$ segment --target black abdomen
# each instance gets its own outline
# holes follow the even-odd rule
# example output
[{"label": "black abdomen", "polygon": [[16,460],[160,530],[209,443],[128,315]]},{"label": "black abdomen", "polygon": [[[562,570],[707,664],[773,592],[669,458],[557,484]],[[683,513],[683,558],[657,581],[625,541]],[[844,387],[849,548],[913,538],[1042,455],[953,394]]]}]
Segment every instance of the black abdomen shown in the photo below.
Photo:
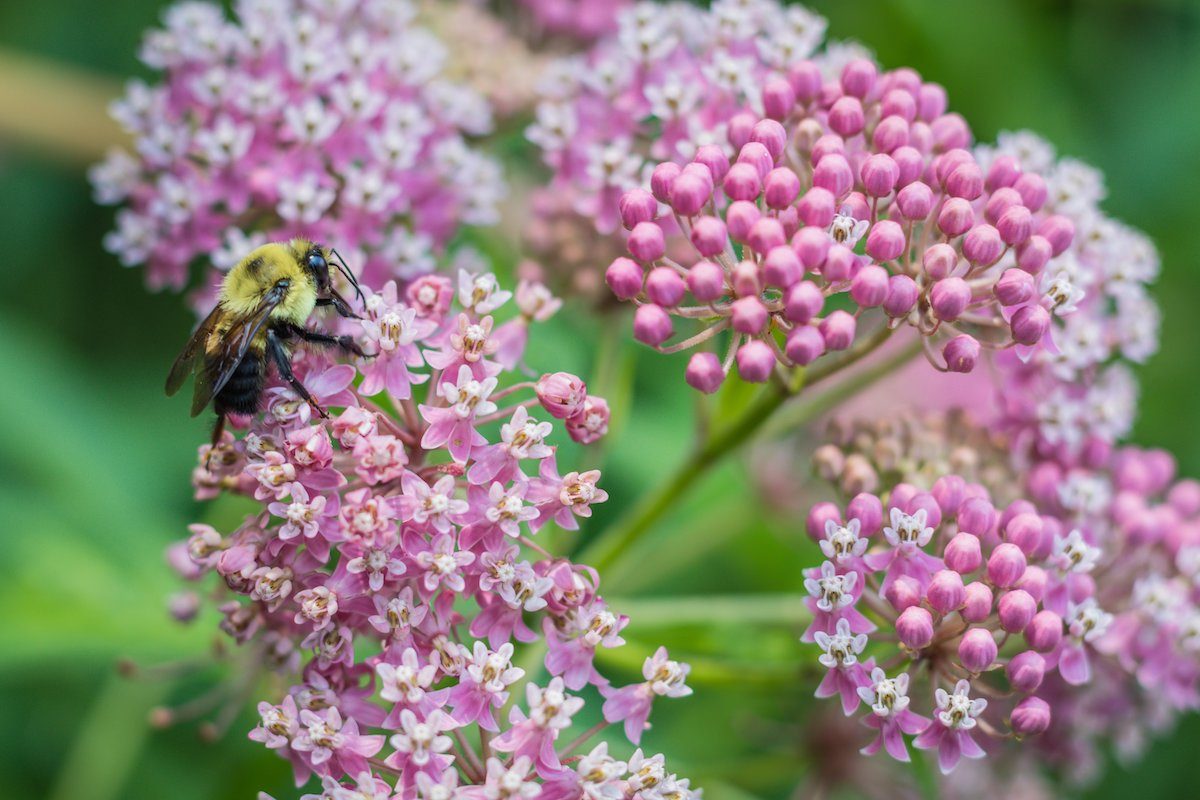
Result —
[{"label": "black abdomen", "polygon": [[233,413],[246,415],[255,413],[259,410],[265,379],[265,366],[261,353],[247,352],[228,381],[214,399],[214,410],[219,414]]}]

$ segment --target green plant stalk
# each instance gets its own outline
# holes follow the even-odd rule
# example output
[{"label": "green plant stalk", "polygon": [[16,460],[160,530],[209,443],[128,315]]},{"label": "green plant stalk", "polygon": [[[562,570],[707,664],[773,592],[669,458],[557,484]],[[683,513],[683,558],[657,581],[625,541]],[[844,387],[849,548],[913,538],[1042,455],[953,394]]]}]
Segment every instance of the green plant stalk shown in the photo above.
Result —
[{"label": "green plant stalk", "polygon": [[[762,429],[786,401],[805,389],[857,362],[874,351],[889,339],[892,331],[885,326],[847,352],[842,358],[801,373],[793,386],[774,381],[731,425],[720,428],[697,448],[671,475],[637,503],[628,513],[582,550],[575,560],[594,567],[603,574],[626,551],[646,534],[649,530],[699,479]],[[788,426],[799,425],[812,419],[837,402],[887,374],[907,361],[919,348],[909,346],[897,357],[846,380],[828,394],[802,406],[788,417]]]}]

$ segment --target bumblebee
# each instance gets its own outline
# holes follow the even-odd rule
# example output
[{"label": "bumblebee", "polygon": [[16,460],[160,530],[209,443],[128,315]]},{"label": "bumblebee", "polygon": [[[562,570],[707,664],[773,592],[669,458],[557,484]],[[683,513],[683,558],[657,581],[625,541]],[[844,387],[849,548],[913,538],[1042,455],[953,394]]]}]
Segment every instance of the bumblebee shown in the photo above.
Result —
[{"label": "bumblebee", "polygon": [[358,318],[344,298],[331,285],[330,264],[345,275],[361,299],[362,293],[355,278],[336,252],[302,238],[287,242],[268,243],[252,251],[224,277],[216,307],[197,328],[172,367],[164,387],[168,396],[175,394],[190,374],[196,373],[191,415],[196,417],[212,402],[217,418],[212,440],[214,445],[219,441],[228,414],[252,414],[259,410],[270,365],[321,417],[329,417],[294,374],[288,354],[293,342],[336,347],[359,356],[367,356],[350,336],[335,336],[307,329],[306,322],[318,306],[331,306],[343,317]]}]

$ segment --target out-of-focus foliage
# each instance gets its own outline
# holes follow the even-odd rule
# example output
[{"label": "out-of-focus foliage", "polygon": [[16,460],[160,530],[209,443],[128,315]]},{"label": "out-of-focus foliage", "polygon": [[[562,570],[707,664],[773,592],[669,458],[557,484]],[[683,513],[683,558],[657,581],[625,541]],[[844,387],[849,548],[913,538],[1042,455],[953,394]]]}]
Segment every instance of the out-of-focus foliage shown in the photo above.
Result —
[{"label": "out-of-focus foliage", "polygon": [[[120,680],[112,666],[119,655],[150,663],[205,654],[212,619],[182,630],[167,619],[163,601],[178,586],[162,561],[162,549],[196,513],[187,480],[204,423],[187,419],[185,400],[162,398],[162,378],[192,319],[177,297],[145,294],[139,273],[123,270],[99,246],[112,212],[93,206],[81,167],[0,142],[0,205],[4,284],[0,298],[0,513],[4,566],[0,592],[4,646],[0,648],[0,797],[140,798],[242,798],[261,785],[281,798],[293,796],[285,764],[244,738],[245,715],[218,744],[198,745],[194,726],[149,732],[143,720],[153,704],[195,696],[219,673],[210,667],[179,683]],[[1165,314],[1162,351],[1141,373],[1144,389],[1137,439],[1174,450],[1185,473],[1200,475],[1196,318],[1200,297],[1194,185],[1200,162],[1200,10],[1192,3],[1146,0],[1100,2],[889,0],[853,3],[813,0],[812,7],[829,18],[831,36],[860,39],[887,65],[909,64],[946,86],[954,105],[986,139],[1002,128],[1032,128],[1108,174],[1109,212],[1148,232],[1161,249],[1165,269],[1155,292]],[[739,463],[728,465],[606,576],[610,603],[632,615],[626,669],[635,670],[650,642],[661,641],[693,664],[694,698],[662,708],[645,744],[664,750],[714,798],[787,797],[813,766],[800,746],[813,683],[797,678],[797,665],[812,655],[796,641],[795,603],[808,546],[799,527],[763,511]],[[616,353],[597,348],[602,324],[571,307],[528,361],[593,376],[593,389],[615,402],[605,484],[613,497],[589,526],[597,531],[687,453],[693,398],[681,380],[655,380],[662,369],[683,370],[683,361],[644,356],[629,342]],[[117,77],[137,73],[134,54],[141,32],[162,9],[159,0],[129,0],[101,7],[85,0],[0,4],[0,45]],[[1116,765],[1089,797],[1183,796],[1192,784],[1191,755],[1200,744],[1200,721],[1169,735],[1129,770]],[[484,242],[508,270],[516,253],[504,242]],[[503,158],[530,158],[519,142],[504,142]]]}]

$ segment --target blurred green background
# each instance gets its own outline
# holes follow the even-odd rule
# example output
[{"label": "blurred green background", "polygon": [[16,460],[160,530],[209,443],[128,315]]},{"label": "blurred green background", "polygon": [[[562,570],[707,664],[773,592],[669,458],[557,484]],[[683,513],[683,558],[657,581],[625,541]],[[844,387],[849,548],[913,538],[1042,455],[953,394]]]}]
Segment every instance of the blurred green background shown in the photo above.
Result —
[{"label": "blurred green background", "polygon": [[[281,798],[295,796],[285,764],[243,737],[253,716],[244,714],[216,744],[200,744],[194,726],[151,732],[144,721],[152,705],[192,697],[221,673],[209,668],[180,683],[118,678],[113,665],[120,655],[151,663],[204,654],[213,639],[211,616],[186,629],[168,622],[163,601],[178,587],[161,552],[197,515],[187,480],[204,423],[188,420],[184,401],[162,397],[161,378],[193,321],[177,296],[147,294],[137,270],[124,270],[99,246],[112,212],[92,205],[82,160],[54,147],[0,137],[0,366],[0,522],[3,538],[0,590],[0,797],[47,797],[80,800],[253,797],[259,787]],[[1200,474],[1200,417],[1195,396],[1200,359],[1195,310],[1200,306],[1195,187],[1200,171],[1200,11],[1194,3],[1148,0],[1078,2],[967,0],[829,1],[809,3],[829,18],[831,37],[861,39],[889,66],[909,65],[947,86],[952,102],[983,140],[1004,129],[1029,127],[1108,173],[1108,212],[1150,233],[1160,247],[1165,269],[1155,291],[1165,313],[1162,352],[1140,372],[1144,384],[1139,442],[1173,449],[1185,473]],[[730,464],[605,577],[609,596],[635,619],[619,670],[635,667],[659,640],[695,665],[693,698],[658,704],[646,747],[664,750],[714,798],[803,796],[822,760],[802,746],[812,684],[796,672],[813,654],[795,641],[795,604],[727,598],[800,592],[799,568],[810,560],[798,527],[761,509],[739,465]],[[33,55],[113,80],[140,72],[133,56],[142,31],[159,17],[160,0],[0,2],[0,53]],[[611,501],[591,525],[594,532],[682,457],[690,435],[691,399],[681,380],[662,380],[662,361],[628,348],[614,358],[631,365],[632,385],[605,387],[622,405],[605,466]],[[1194,792],[1194,754],[1200,746],[1200,724],[1194,719],[1167,736],[1136,766],[1113,766],[1090,797],[1178,797]],[[590,373],[598,324],[584,315],[563,313],[531,351],[531,364]],[[51,110],[36,102],[4,103],[8,128]],[[0,98],[11,99],[6,60],[0,59]],[[62,133],[88,139],[66,115]],[[80,90],[95,103],[108,83]]]}]

